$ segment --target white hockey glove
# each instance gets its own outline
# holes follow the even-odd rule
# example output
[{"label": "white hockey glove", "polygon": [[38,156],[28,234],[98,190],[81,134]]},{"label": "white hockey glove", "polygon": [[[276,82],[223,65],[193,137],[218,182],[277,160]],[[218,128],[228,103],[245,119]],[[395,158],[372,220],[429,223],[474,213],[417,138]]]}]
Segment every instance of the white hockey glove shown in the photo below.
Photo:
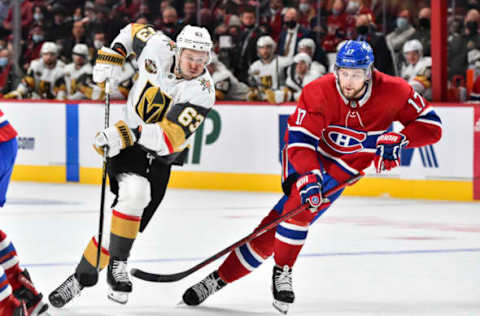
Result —
[{"label": "white hockey glove", "polygon": [[94,148],[97,152],[103,156],[104,152],[104,146],[108,147],[108,157],[113,157],[117,155],[121,150],[134,144],[136,140],[136,137],[134,133],[127,125],[124,121],[120,120],[113,126],[103,130],[96,135],[95,140]]},{"label": "white hockey glove", "polygon": [[125,61],[125,57],[116,51],[106,47],[102,47],[97,53],[96,63],[93,68],[93,81],[97,83],[105,82],[107,79],[114,82],[120,77],[122,71],[122,67]]}]

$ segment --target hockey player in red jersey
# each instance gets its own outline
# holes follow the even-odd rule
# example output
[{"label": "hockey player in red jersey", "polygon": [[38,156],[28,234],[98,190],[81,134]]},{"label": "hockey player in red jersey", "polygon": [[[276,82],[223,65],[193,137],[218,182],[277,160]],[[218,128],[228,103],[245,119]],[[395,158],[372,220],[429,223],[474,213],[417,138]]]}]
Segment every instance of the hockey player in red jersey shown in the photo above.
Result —
[{"label": "hockey player in red jersey", "polygon": [[[292,286],[292,269],[306,239],[309,228],[329,207],[319,208],[326,199],[321,194],[358,174],[373,163],[378,173],[392,169],[400,164],[400,153],[402,148],[413,148],[435,143],[442,137],[441,121],[429,103],[403,79],[386,75],[373,68],[374,55],[368,43],[359,41],[348,41],[337,54],[334,73],[325,75],[304,87],[295,111],[289,118],[282,158],[282,185],[285,194],[261,222],[259,227],[272,221],[284,213],[308,203],[310,208],[279,224],[276,229],[267,232],[231,252],[219,268],[200,282],[187,289],[182,300],[188,305],[198,305],[216,291],[251,272],[273,253],[275,264],[273,268],[272,287],[274,306],[281,312],[286,313],[290,304],[294,302],[294,294]],[[404,127],[400,132],[394,132],[389,129],[394,121],[400,122]],[[327,197],[332,203],[341,195],[340,191]]]},{"label": "hockey player in red jersey", "polygon": [[[28,271],[22,269],[19,265],[19,260],[14,245],[0,227],[0,316],[35,316],[43,313],[47,310],[48,305],[42,301],[42,295],[35,288],[30,278]],[[6,195],[17,152],[16,131],[9,122],[5,114],[0,109],[0,208],[4,206],[6,199]]]}]

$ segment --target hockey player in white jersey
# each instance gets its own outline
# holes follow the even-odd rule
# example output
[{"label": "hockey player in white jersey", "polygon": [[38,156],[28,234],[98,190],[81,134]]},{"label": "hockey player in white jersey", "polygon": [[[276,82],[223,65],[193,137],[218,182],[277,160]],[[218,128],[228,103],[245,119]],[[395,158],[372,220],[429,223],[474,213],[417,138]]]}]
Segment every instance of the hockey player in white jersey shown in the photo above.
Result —
[{"label": "hockey player in white jersey", "polygon": [[239,81],[233,74],[218,58],[216,54],[212,52],[212,62],[208,65],[208,69],[214,81],[215,86],[216,100],[245,100],[247,94],[249,90],[248,86],[244,83]]},{"label": "hockey player in white jersey", "polygon": [[285,68],[292,63],[293,59],[290,57],[279,56],[275,54],[276,44],[274,40],[269,35],[263,35],[257,41],[257,53],[260,59],[251,64],[248,71],[251,90],[247,96],[247,100],[254,101],[267,101],[273,104],[276,104],[288,101],[290,98],[290,91],[286,88],[285,83],[286,78],[285,73]]},{"label": "hockey player in white jersey", "polygon": [[310,71],[316,76],[318,77],[322,76],[327,72],[325,66],[319,62],[315,60],[313,60],[314,52],[315,54],[316,45],[313,39],[309,38],[303,38],[298,42],[297,53],[305,53],[309,55],[312,60],[310,67]]},{"label": "hockey player in white jersey", "polygon": [[3,98],[16,98],[20,99],[24,98],[39,99],[55,99],[62,100],[66,98],[66,91],[64,75],[65,69],[65,65],[62,61],[58,59],[58,48],[56,44],[52,42],[44,42],[40,51],[41,57],[32,61],[27,71],[27,75],[22,80],[17,87],[17,89],[6,94]]},{"label": "hockey player in white jersey", "polygon": [[303,88],[306,85],[319,77],[318,73],[314,73],[311,69],[311,65],[312,61],[309,55],[305,53],[299,53],[294,56],[294,64],[288,67],[287,71],[287,75],[286,86],[291,90],[292,94],[292,101],[298,101]]},{"label": "hockey player in white jersey", "polygon": [[[100,269],[107,267],[108,297],[117,302],[125,304],[132,289],[127,270],[127,260],[138,233],[143,231],[162,200],[169,180],[171,164],[183,164],[187,138],[191,136],[202,123],[215,102],[215,93],[212,79],[205,67],[209,63],[212,44],[208,31],[204,28],[187,25],[180,32],[175,43],[161,32],[155,31],[151,26],[138,24],[128,24],[116,37],[109,48],[103,47],[99,50],[93,73],[94,82],[114,81],[118,77],[125,59],[131,54],[136,54],[139,68],[139,76],[129,94],[127,102],[124,121],[119,121],[113,126],[98,133],[95,139],[95,147],[100,152],[108,148],[107,168],[110,181],[110,189],[116,196],[109,219],[104,223],[110,223],[110,233],[103,234],[101,253],[99,264]],[[49,295],[50,303],[56,307],[62,307],[80,293],[84,287],[94,286],[98,281],[97,262],[97,237],[93,237],[88,244],[74,273]]]},{"label": "hockey player in white jersey", "polygon": [[88,47],[84,44],[78,43],[73,47],[72,54],[72,63],[65,65],[65,81],[67,93],[67,98],[72,100],[91,99],[100,99],[101,89],[98,85],[96,91],[93,91],[93,87],[89,84],[92,83],[92,67],[88,61]]},{"label": "hockey player in white jersey", "polygon": [[432,61],[430,56],[423,56],[423,47],[421,43],[417,38],[406,42],[403,47],[403,53],[406,61],[402,64],[401,71],[401,77],[409,83],[415,91],[419,93],[428,100],[431,100],[432,93],[431,88],[431,71]]}]

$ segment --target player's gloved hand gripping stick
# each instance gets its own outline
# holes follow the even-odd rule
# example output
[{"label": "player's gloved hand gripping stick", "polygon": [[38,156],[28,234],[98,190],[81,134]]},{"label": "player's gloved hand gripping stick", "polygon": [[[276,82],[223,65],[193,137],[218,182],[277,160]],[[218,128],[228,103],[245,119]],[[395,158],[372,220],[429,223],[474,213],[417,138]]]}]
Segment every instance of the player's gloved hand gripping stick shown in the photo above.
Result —
[{"label": "player's gloved hand gripping stick", "polygon": [[[146,272],[142,270],[134,268],[130,271],[132,275],[142,280],[154,282],[173,282],[178,281],[186,277],[195,272],[226,254],[252,240],[275,227],[280,223],[312,207],[309,202],[297,208],[287,212],[273,221],[253,231],[252,233],[203,261],[189,269],[181,272],[170,274],[158,274]],[[331,189],[325,193],[325,198],[339,191],[348,185],[356,182],[364,175],[363,171],[355,176]],[[318,210],[322,210],[332,204],[328,201],[319,205]]]},{"label": "player's gloved hand gripping stick", "polygon": [[401,149],[409,143],[405,136],[399,133],[393,132],[388,132],[378,137],[376,147],[376,154],[374,159],[374,163],[377,173],[381,173],[382,171],[389,170],[400,165],[401,153]]}]

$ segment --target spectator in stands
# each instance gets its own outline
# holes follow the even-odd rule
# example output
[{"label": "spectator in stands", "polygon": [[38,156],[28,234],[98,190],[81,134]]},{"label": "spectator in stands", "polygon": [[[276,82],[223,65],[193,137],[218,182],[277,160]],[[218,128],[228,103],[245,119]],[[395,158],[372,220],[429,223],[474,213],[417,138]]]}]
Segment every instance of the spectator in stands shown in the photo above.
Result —
[{"label": "spectator in stands", "polygon": [[85,44],[87,42],[84,25],[82,21],[77,21],[73,23],[73,27],[71,31],[71,35],[63,40],[62,47],[60,54],[61,57],[64,62],[68,63],[72,61],[72,52],[73,48],[76,44],[83,43]]},{"label": "spectator in stands", "polygon": [[41,25],[35,25],[31,30],[29,35],[22,48],[22,54],[20,57],[19,63],[23,66],[23,70],[26,71],[30,65],[32,61],[40,57],[40,51],[42,46],[45,41],[45,31]]},{"label": "spectator in stands", "polygon": [[475,9],[470,9],[464,19],[464,31],[460,36],[453,39],[450,44],[448,57],[449,71],[449,79],[456,75],[464,76],[468,66],[468,61],[467,57],[470,50],[476,49],[480,49],[480,37],[478,33],[478,28],[480,20],[480,13]]},{"label": "spectator in stands", "polygon": [[267,24],[269,27],[269,32],[272,37],[275,41],[278,41],[282,27],[283,20],[283,16],[286,10],[285,11],[283,0],[269,0],[269,9],[266,13],[265,16]]},{"label": "spectator in stands", "polygon": [[288,67],[287,72],[286,86],[290,89],[291,93],[292,93],[290,101],[298,101],[303,88],[306,85],[319,77],[318,75],[312,72],[310,66],[312,61],[311,57],[307,54],[301,52],[294,56],[294,63]]},{"label": "spectator in stands", "polygon": [[248,86],[244,83],[240,82],[222,62],[218,60],[217,54],[212,53],[212,58],[211,62],[207,67],[207,68],[211,75],[215,85],[216,100],[245,100],[247,94],[249,90]]},{"label": "spectator in stands", "polygon": [[49,41],[53,41],[58,43],[62,41],[66,38],[70,36],[72,29],[72,22],[67,20],[66,19],[66,8],[62,5],[57,4],[53,5],[51,14],[53,15],[53,19],[52,23],[47,26],[46,31],[46,39]]},{"label": "spectator in stands", "polygon": [[298,24],[298,14],[297,9],[292,7],[287,9],[284,16],[283,27],[279,38],[277,50],[277,54],[282,56],[293,57],[297,49],[298,42],[303,38],[310,38],[314,39],[315,36],[313,32],[303,27]]},{"label": "spectator in stands", "polygon": [[48,18],[48,13],[45,7],[44,6],[36,5],[33,8],[33,20],[35,25],[40,25],[44,26],[49,23],[45,20]]},{"label": "spectator in stands", "polygon": [[235,75],[241,82],[248,83],[248,68],[257,58],[257,40],[261,35],[265,34],[265,30],[255,26],[256,14],[254,7],[247,7],[240,16],[241,24],[242,24],[240,32],[236,38],[235,43],[235,50],[232,63]]},{"label": "spectator in stands", "polygon": [[[21,24],[22,29],[25,34],[29,34],[28,33],[33,23],[33,10],[34,4],[29,0],[23,0],[20,6]],[[13,7],[10,7],[7,16],[3,21],[3,27],[7,30],[11,32],[13,29]]]},{"label": "spectator in stands", "polygon": [[104,46],[108,46],[107,34],[104,30],[100,28],[101,29],[97,29],[92,32],[89,50],[89,55],[91,56],[90,60],[92,61],[96,60],[97,49],[98,50]]},{"label": "spectator in stands", "polygon": [[72,17],[73,22],[80,21],[84,18],[84,15],[83,10],[81,6],[77,7],[76,7],[73,12]]},{"label": "spectator in stands", "polygon": [[327,69],[324,65],[313,59],[314,54],[316,49],[316,45],[313,39],[309,38],[304,38],[299,41],[298,46],[298,52],[296,53],[305,53],[312,59],[310,63],[309,64],[309,72],[311,72],[314,76],[319,77],[325,74]]},{"label": "spectator in stands", "polygon": [[267,101],[273,104],[281,103],[290,100],[291,94],[290,90],[285,85],[285,69],[292,63],[293,58],[286,56],[280,56],[275,53],[276,44],[272,38],[268,35],[264,35],[259,38],[257,42],[258,51],[258,55],[260,59],[251,64],[248,71],[249,75],[249,85],[251,89],[247,96],[247,100],[252,101]]},{"label": "spectator in stands", "polygon": [[197,12],[196,1],[194,0],[186,0],[184,4],[183,11],[183,16],[179,23],[182,25],[178,28],[181,29],[186,25],[197,25]]},{"label": "spectator in stands", "polygon": [[162,22],[163,22],[158,29],[162,30],[161,31],[172,39],[175,39],[179,31],[178,26],[178,18],[176,9],[173,7],[167,7],[163,10],[162,15]]},{"label": "spectator in stands", "polygon": [[424,56],[431,56],[431,33],[430,29],[431,19],[431,9],[428,7],[420,9],[418,16],[418,26],[415,33],[411,38],[415,38],[419,40],[423,47]]},{"label": "spectator in stands", "polygon": [[363,0],[348,0],[348,1],[345,8],[345,12],[350,15],[356,16],[361,15],[367,15],[368,20],[374,25],[375,25],[375,19],[373,13],[370,8],[366,5],[365,4]]},{"label": "spectator in stands", "polygon": [[336,52],[336,47],[341,41],[345,40],[346,36],[346,23],[347,15],[344,11],[344,0],[334,0],[332,5],[331,14],[327,18],[327,26],[325,35],[322,43],[322,47],[327,54],[329,53]]},{"label": "spectator in stands", "polygon": [[41,54],[41,58],[32,61],[27,71],[27,75],[22,80],[16,89],[4,95],[4,98],[18,98],[47,99],[56,99],[63,100],[66,96],[66,91],[64,77],[64,70],[65,66],[63,62],[57,59],[58,55],[58,50],[57,45],[53,42],[46,42],[42,45]]},{"label": "spectator in stands", "polygon": [[386,36],[387,45],[392,53],[392,57],[396,76],[400,73],[400,66],[403,61],[402,50],[404,43],[413,37],[415,30],[411,23],[410,18],[410,12],[406,9],[400,11],[397,16],[396,21],[396,26],[393,32],[392,32]]},{"label": "spectator in stands", "polygon": [[0,50],[0,91],[1,95],[5,94],[14,89],[14,77],[13,62],[12,55],[7,47]]},{"label": "spectator in stands", "polygon": [[298,9],[300,10],[298,11],[299,15],[298,22],[302,27],[309,28],[312,20],[316,15],[316,11],[313,5],[312,0],[299,0]]},{"label": "spectator in stands", "polygon": [[403,52],[405,61],[401,68],[400,76],[410,84],[414,90],[424,96],[427,100],[431,100],[431,69],[432,61],[430,56],[423,56],[423,48],[421,43],[417,38],[406,42],[403,47]]},{"label": "spectator in stands", "polygon": [[374,52],[375,57],[374,66],[380,71],[390,75],[395,75],[393,63],[391,54],[386,42],[385,36],[379,32],[375,32],[374,25],[372,25],[368,14],[359,14],[356,19],[356,31],[357,35],[355,39],[359,41],[367,41],[371,45]]}]

